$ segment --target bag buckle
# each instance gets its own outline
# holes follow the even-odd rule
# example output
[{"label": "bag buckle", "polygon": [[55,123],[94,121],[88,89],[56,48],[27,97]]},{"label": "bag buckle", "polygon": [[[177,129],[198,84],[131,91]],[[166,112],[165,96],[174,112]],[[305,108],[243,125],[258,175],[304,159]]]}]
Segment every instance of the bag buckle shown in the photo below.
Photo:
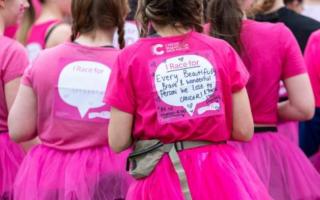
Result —
[{"label": "bag buckle", "polygon": [[174,145],[174,149],[175,147],[176,151],[181,151],[185,149],[184,146],[184,145],[183,141],[178,141],[180,142],[175,142]]}]

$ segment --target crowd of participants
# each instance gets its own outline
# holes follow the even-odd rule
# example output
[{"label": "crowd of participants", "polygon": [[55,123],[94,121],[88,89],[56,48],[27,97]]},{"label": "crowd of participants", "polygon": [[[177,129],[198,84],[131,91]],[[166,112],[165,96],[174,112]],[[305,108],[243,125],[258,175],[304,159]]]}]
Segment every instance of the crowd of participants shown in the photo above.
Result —
[{"label": "crowd of participants", "polygon": [[320,200],[320,21],[320,3],[313,0],[114,0],[0,0],[0,200],[213,200]]}]

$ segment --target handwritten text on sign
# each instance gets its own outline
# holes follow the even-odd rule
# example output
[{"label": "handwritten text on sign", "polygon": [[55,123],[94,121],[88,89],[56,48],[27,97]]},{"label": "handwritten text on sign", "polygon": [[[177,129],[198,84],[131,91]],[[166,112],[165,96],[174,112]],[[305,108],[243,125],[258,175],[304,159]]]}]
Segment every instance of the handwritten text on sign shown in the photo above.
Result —
[{"label": "handwritten text on sign", "polygon": [[158,97],[156,100],[159,117],[162,122],[173,121],[192,118],[219,112],[221,109],[221,103],[220,93],[217,89],[217,79],[215,69],[209,61],[204,57],[197,55],[184,55],[167,59],[159,63],[156,68],[154,75],[154,84]]}]

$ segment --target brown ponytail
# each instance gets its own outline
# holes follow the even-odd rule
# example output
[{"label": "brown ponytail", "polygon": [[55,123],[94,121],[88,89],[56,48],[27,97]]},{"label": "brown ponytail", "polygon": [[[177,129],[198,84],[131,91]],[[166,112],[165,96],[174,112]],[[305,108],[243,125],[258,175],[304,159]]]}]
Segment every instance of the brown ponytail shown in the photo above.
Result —
[{"label": "brown ponytail", "polygon": [[208,21],[207,15],[208,5],[208,0],[203,0],[203,19],[204,23],[207,23]]},{"label": "brown ponytail", "polygon": [[118,36],[118,42],[120,49],[124,48],[125,46],[125,31],[124,29],[125,21],[123,20],[119,22],[118,27],[118,32],[117,30]]},{"label": "brown ponytail", "polygon": [[118,18],[118,24],[117,28],[118,38],[118,42],[120,49],[124,48],[125,46],[125,32],[124,28],[125,24],[125,18],[124,16],[126,16],[128,15],[130,11],[130,7],[128,1],[126,0],[120,0],[120,8],[121,16],[123,16]]},{"label": "brown ponytail", "polygon": [[198,32],[202,32],[203,30],[202,24],[203,14],[203,4],[202,0],[189,0],[185,1],[181,0],[139,0],[138,7],[136,17],[139,23],[140,27],[141,36],[144,37],[148,35],[150,31],[150,21],[160,26],[170,25],[176,28],[178,23],[182,25],[185,28],[189,28],[193,29]]},{"label": "brown ponytail", "polygon": [[73,0],[71,5],[73,22],[72,23],[72,31],[71,40],[73,41],[77,38],[80,33],[87,33],[93,30],[93,23],[94,21],[90,12],[92,9],[93,1],[81,0]]},{"label": "brown ponytail", "polygon": [[125,19],[129,11],[129,8],[127,0],[72,0],[71,10],[73,19],[72,26],[72,31],[71,40],[73,41],[81,34],[88,33],[97,29],[108,30],[114,29],[118,28],[119,40],[119,45],[121,49],[125,46],[124,33],[124,29]]},{"label": "brown ponytail", "polygon": [[133,21],[137,10],[138,0],[129,0],[130,12],[128,15],[127,20]]},{"label": "brown ponytail", "polygon": [[242,24],[242,19],[244,15],[237,0],[211,0],[209,3],[208,12],[208,16],[210,24],[210,35],[214,37],[222,39],[226,41],[235,49],[239,52],[241,51],[240,35]]}]

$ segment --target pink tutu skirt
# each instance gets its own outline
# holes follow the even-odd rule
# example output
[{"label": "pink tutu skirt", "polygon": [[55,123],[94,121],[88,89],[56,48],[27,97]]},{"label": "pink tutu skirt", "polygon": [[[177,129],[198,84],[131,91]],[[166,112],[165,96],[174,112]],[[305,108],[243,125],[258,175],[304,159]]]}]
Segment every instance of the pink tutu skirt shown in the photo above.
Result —
[{"label": "pink tutu skirt", "polygon": [[26,156],[19,170],[14,186],[14,196],[15,200],[88,200],[120,200],[125,198],[129,186],[133,179],[129,176],[125,170],[125,163],[128,152],[116,156],[108,147],[98,147],[72,151],[63,151],[47,147],[43,145],[38,145],[31,150]]},{"label": "pink tutu skirt", "polygon": [[[213,145],[185,150],[178,153],[186,173],[193,200],[266,200],[271,199],[265,187],[258,177],[256,173],[252,167],[241,153],[231,146],[226,144]],[[144,179],[139,180],[132,184],[127,195],[127,200],[183,200],[179,179],[168,155],[165,155],[160,161],[151,175]]]},{"label": "pink tutu skirt", "polygon": [[292,142],[297,145],[299,145],[299,123],[297,122],[283,122],[278,124],[278,132],[279,134],[284,136],[290,140]]},{"label": "pink tutu skirt", "polygon": [[320,199],[320,176],[312,165],[308,158],[304,154],[297,145],[291,142],[285,137],[276,133],[258,133],[254,135],[253,140],[247,143],[236,143],[242,150],[251,164],[256,170],[261,179],[267,187],[272,197],[276,200],[316,200]]},{"label": "pink tutu skirt", "polygon": [[21,147],[17,144],[11,141],[8,134],[6,133],[1,133],[0,136],[0,199],[3,200],[11,200],[13,197],[13,184],[19,167],[22,161],[24,156],[24,152]]},{"label": "pink tutu skirt", "polygon": [[320,150],[319,152],[312,156],[310,159],[317,171],[320,173]]}]

